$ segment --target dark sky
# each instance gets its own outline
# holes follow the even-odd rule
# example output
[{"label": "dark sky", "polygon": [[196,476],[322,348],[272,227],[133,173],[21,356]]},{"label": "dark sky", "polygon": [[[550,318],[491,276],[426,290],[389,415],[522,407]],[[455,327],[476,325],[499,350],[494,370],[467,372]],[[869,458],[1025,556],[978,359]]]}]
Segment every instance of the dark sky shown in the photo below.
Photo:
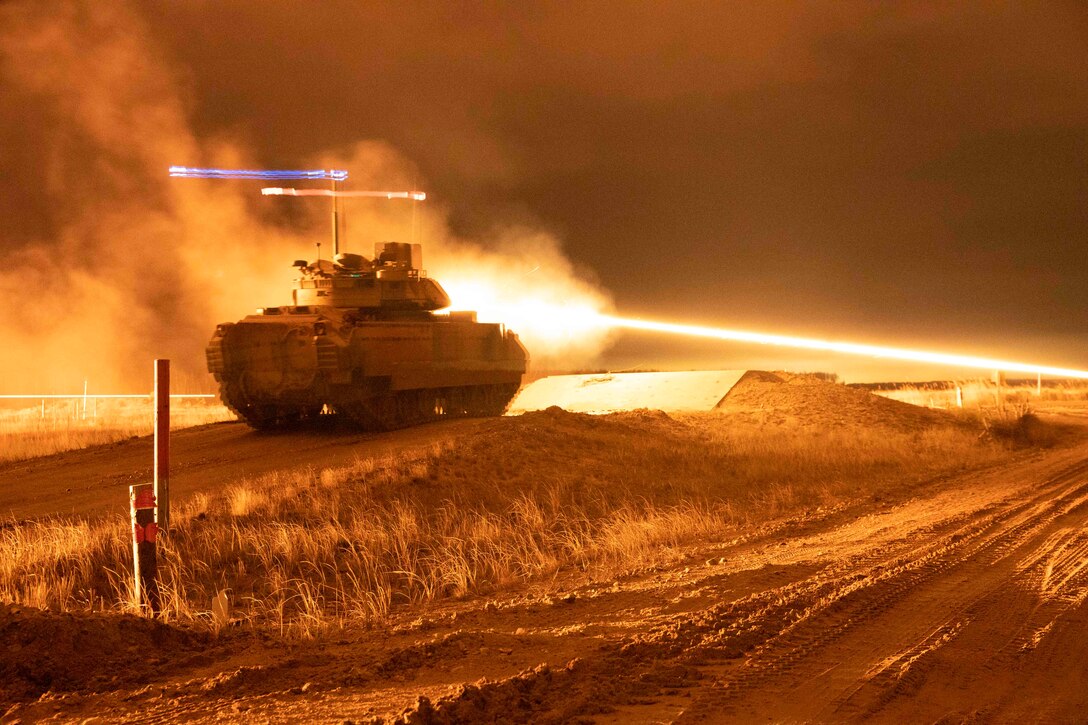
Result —
[{"label": "dark sky", "polygon": [[[530,221],[559,235],[569,256],[612,293],[619,311],[658,318],[1003,356],[1084,368],[1088,360],[1088,5],[1076,2],[915,4],[823,2],[392,3],[175,0],[138,4],[155,58],[181,84],[187,118],[197,137],[227,137],[244,143],[263,164],[281,167],[370,138],[387,141],[415,163],[431,197],[450,206],[454,230],[470,236],[511,220]],[[9,246],[52,226],[51,202],[19,179],[42,145],[41,111],[33,97],[5,95],[0,114],[6,173],[0,175],[0,210]],[[693,361],[715,358],[705,345],[681,346],[631,337],[612,350],[612,360],[663,367],[671,350]]]}]

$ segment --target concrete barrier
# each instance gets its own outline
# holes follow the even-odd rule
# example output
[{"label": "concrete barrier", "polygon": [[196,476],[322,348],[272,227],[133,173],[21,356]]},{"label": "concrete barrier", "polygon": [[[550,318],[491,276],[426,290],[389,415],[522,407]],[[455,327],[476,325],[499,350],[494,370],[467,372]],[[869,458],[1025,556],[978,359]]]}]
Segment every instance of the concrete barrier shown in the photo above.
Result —
[{"label": "concrete barrier", "polygon": [[572,412],[603,413],[643,408],[670,411],[708,411],[714,409],[748,371],[744,370],[719,370],[715,371],[659,372],[551,376],[537,380],[523,388],[511,403],[507,414],[515,414],[557,406]]}]

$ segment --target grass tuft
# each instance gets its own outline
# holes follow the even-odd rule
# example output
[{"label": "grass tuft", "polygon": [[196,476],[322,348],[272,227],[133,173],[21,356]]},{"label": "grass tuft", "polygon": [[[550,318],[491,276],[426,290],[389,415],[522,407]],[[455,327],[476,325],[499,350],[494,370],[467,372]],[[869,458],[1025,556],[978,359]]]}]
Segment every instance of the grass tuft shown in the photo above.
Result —
[{"label": "grass tuft", "polygon": [[[571,570],[604,576],[669,560],[686,544],[732,538],[739,529],[836,502],[908,486],[947,473],[995,463],[1010,455],[1008,449],[961,425],[915,431],[779,428],[744,425],[717,415],[673,417],[636,413],[594,417],[547,411],[504,420],[463,440],[389,458],[357,460],[352,466],[263,476],[214,495],[196,495],[175,511],[173,532],[162,538],[160,568],[166,618],[218,627],[211,612],[213,596],[228,589],[234,617],[290,635],[313,636],[331,627],[379,622],[399,606],[486,593]],[[131,556],[127,520],[116,518],[98,523],[54,521],[0,527],[0,600],[59,610],[126,610],[132,598],[127,573]]]}]

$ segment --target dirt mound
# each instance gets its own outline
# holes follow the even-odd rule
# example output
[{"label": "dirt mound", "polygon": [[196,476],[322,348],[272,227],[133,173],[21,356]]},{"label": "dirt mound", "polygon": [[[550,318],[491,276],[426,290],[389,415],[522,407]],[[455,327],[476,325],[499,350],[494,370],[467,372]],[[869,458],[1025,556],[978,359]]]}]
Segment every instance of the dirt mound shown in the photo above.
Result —
[{"label": "dirt mound", "polygon": [[[426,697],[419,697],[416,703],[391,721],[391,725],[448,725],[453,723],[500,722],[521,723],[557,723],[570,722],[577,716],[581,721],[588,715],[601,714],[613,711],[611,706],[594,704],[609,688],[615,696],[616,685],[603,685],[587,675],[582,660],[573,660],[565,668],[555,669],[543,664],[507,679],[462,685],[455,694],[433,701]],[[371,725],[382,725],[388,721],[376,718],[369,721]]]},{"label": "dirt mound", "polygon": [[[430,500],[439,505],[454,494],[468,505],[481,506],[490,501],[501,502],[501,508],[508,506],[512,491],[547,496],[558,486],[577,498],[583,493],[591,498],[590,492],[608,498],[622,497],[625,488],[640,488],[640,481],[649,477],[661,457],[669,461],[686,458],[701,443],[697,429],[660,411],[637,410],[603,415],[572,413],[556,407],[495,420],[485,429],[461,438],[456,445],[431,461],[426,472],[410,489],[390,490],[398,496],[409,491],[418,502]],[[678,460],[670,468],[683,468]]]},{"label": "dirt mound", "polygon": [[390,721],[377,718],[369,720],[370,725],[449,725],[453,723],[502,722],[517,723],[553,723],[590,722],[595,715],[612,715],[614,720],[623,722],[616,708],[638,704],[654,704],[654,698],[666,691],[687,688],[705,677],[695,668],[681,664],[660,661],[654,653],[637,655],[613,650],[600,659],[592,662],[577,658],[560,668],[542,664],[505,679],[493,680],[483,679],[473,684],[463,684],[454,694],[434,700],[420,696],[415,703]]},{"label": "dirt mound", "polygon": [[962,424],[960,418],[945,412],[916,406],[875,395],[867,391],[829,382],[817,376],[782,372],[771,373],[754,371],[747,374],[725,397],[719,407],[722,412],[764,424],[779,425],[814,425],[826,427],[868,427],[879,426],[901,430],[912,431],[934,426]]},{"label": "dirt mound", "polygon": [[207,643],[208,635],[183,630],[152,620],[129,615],[90,615],[58,614],[31,608],[0,603],[0,702],[14,702],[34,699],[48,691],[73,691],[93,687],[97,689],[142,681],[164,664]]},{"label": "dirt mound", "polygon": [[625,428],[632,432],[651,432],[657,430],[662,431],[683,432],[689,429],[688,425],[677,420],[662,410],[643,408],[597,415],[569,411],[557,406],[552,406],[544,410],[529,412],[516,416],[511,427],[515,430],[525,427],[532,429],[542,426],[554,426],[587,430],[596,430],[602,427],[619,429]]}]

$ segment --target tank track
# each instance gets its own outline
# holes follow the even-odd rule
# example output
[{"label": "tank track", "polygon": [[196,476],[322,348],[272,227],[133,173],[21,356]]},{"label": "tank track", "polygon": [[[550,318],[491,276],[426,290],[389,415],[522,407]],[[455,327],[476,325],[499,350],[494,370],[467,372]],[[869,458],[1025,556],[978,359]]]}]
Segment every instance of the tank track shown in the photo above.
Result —
[{"label": "tank track", "polygon": [[301,427],[316,420],[322,411],[322,405],[318,404],[292,406],[252,400],[241,391],[240,386],[228,383],[220,383],[220,398],[224,405],[239,418],[255,429],[260,430],[275,430]]},{"label": "tank track", "polygon": [[359,401],[335,405],[334,410],[343,414],[359,427],[368,430],[389,430],[416,425],[444,418],[463,417],[489,417],[502,415],[517,391],[518,384],[496,384],[451,388],[417,389],[398,391],[376,396]]},{"label": "tank track", "polygon": [[370,431],[386,431],[452,417],[490,417],[502,415],[518,390],[518,384],[500,384],[396,391],[348,402],[289,404],[251,400],[236,384],[221,382],[220,397],[223,403],[242,420],[257,430],[279,430],[303,427],[314,422],[327,408],[339,414],[357,428]]}]

